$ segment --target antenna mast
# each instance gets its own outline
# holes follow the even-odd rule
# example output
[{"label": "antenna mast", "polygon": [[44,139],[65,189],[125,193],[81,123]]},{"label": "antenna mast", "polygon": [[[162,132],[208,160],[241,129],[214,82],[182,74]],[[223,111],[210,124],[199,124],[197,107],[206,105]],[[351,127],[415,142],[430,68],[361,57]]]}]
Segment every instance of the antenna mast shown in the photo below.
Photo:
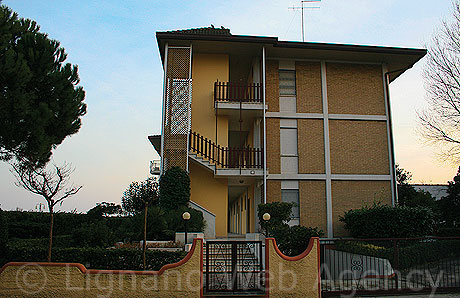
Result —
[{"label": "antenna mast", "polygon": [[317,6],[308,6],[304,7],[304,3],[309,3],[307,4],[313,3],[317,3],[322,1],[320,0],[302,0],[300,1],[301,5],[300,7],[290,7],[287,9],[297,10],[301,9],[301,19],[302,37],[302,42],[305,42],[304,25],[304,9],[318,9],[321,7]]}]

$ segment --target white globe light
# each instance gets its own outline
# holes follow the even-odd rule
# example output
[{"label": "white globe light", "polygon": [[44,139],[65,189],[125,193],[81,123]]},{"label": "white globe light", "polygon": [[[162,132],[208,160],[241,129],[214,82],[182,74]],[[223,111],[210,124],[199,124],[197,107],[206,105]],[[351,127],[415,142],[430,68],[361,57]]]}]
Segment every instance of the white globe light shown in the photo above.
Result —
[{"label": "white globe light", "polygon": [[191,216],[189,212],[185,212],[182,214],[182,218],[185,220],[189,220]]},{"label": "white globe light", "polygon": [[263,219],[266,221],[270,220],[271,217],[269,213],[264,213],[263,215]]}]

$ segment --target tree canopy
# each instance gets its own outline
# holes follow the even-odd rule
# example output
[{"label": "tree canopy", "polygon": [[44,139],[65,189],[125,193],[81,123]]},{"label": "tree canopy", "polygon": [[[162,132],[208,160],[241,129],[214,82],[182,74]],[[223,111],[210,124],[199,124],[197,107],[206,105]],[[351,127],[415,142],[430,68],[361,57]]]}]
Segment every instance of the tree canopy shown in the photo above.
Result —
[{"label": "tree canopy", "polygon": [[121,201],[123,210],[127,213],[133,215],[144,211],[145,206],[153,204],[158,198],[158,183],[156,179],[151,177],[144,181],[138,182],[132,182],[123,194]]},{"label": "tree canopy", "polygon": [[177,209],[181,207],[187,206],[190,199],[190,178],[187,172],[182,169],[178,167],[174,167],[169,169],[161,176],[160,181],[160,205],[167,209]]},{"label": "tree canopy", "polygon": [[396,165],[396,174],[398,197],[398,203],[400,206],[417,207],[427,207],[435,211],[437,210],[437,206],[435,198],[433,198],[431,194],[422,190],[417,190],[409,183],[412,179],[412,174],[399,166],[400,165]]},{"label": "tree canopy", "polygon": [[81,126],[81,116],[86,114],[85,93],[79,82],[78,67],[65,62],[67,54],[58,41],[49,38],[47,34],[40,32],[36,22],[28,19],[19,18],[17,14],[3,4],[0,8],[0,160],[9,160],[14,157],[20,160],[25,160],[36,166],[43,166],[49,161],[52,149],[61,144],[65,137],[77,133]]},{"label": "tree canopy", "polygon": [[440,146],[440,154],[445,160],[456,161],[460,160],[460,61],[460,0],[454,0],[453,21],[444,21],[441,27],[436,33],[428,47],[427,61],[424,73],[427,96],[429,107],[419,113],[422,135],[427,141]]},{"label": "tree canopy", "polygon": [[460,227],[460,166],[456,175],[453,179],[453,181],[448,182],[447,196],[442,198],[439,202],[439,206],[441,213],[441,217],[445,224],[449,227]]}]

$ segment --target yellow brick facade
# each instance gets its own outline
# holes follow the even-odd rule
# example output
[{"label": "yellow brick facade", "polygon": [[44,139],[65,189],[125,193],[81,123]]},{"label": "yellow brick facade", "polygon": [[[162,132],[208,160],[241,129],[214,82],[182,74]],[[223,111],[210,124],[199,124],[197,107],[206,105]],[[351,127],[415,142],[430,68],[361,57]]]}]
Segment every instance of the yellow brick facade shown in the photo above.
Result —
[{"label": "yellow brick facade", "polygon": [[300,210],[300,224],[304,226],[311,227],[316,227],[320,228],[323,232],[327,232],[327,218],[326,189],[326,185],[325,181],[300,180],[299,184]]},{"label": "yellow brick facade", "polygon": [[365,174],[369,175],[374,174],[389,175],[389,160],[388,145],[387,126],[385,121],[361,121],[339,120],[329,120],[330,131],[331,165],[332,174]]},{"label": "yellow brick facade", "polygon": [[297,121],[298,125],[298,144],[299,166],[299,173],[304,174],[320,174],[325,173],[325,162],[324,137],[323,120],[313,119],[300,119]]},{"label": "yellow brick facade", "polygon": [[266,103],[268,106],[268,112],[279,112],[279,62],[276,60],[267,60],[266,63]]},{"label": "yellow brick facade", "polygon": [[382,65],[377,65],[342,63],[327,63],[327,68],[326,72],[327,78],[327,83],[328,109],[330,114],[346,114],[369,115],[386,115],[384,97],[383,80]]},{"label": "yellow brick facade", "polygon": [[277,202],[281,201],[281,181],[279,180],[267,180],[267,203],[273,202]]},{"label": "yellow brick facade", "polygon": [[280,159],[280,120],[275,118],[270,118],[266,120],[267,130],[267,169],[270,174],[279,174],[281,170]]},{"label": "yellow brick facade", "polygon": [[366,206],[372,206],[376,201],[384,204],[391,205],[391,181],[332,181],[332,197],[333,219],[334,236],[340,237],[341,236],[347,236],[347,233],[339,219],[345,212],[351,209],[357,209]]},{"label": "yellow brick facade", "polygon": [[297,113],[322,113],[322,100],[321,77],[321,66],[319,62],[296,62],[295,69],[296,67],[296,83]]}]

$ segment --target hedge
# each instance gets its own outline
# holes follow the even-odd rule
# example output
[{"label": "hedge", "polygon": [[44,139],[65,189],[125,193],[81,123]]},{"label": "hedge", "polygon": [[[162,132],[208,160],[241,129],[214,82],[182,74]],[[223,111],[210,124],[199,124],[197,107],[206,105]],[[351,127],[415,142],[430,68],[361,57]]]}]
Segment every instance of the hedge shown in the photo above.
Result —
[{"label": "hedge", "polygon": [[[427,240],[415,241],[411,240],[405,241],[398,241],[399,257],[399,270],[409,269],[415,266],[433,262],[437,262],[444,259],[460,256],[460,240],[445,240],[425,239]],[[388,241],[364,241],[338,241],[334,244],[336,245],[336,250],[357,254],[376,257],[390,260],[392,266],[396,268],[395,259],[395,251],[392,242]]]},{"label": "hedge", "polygon": [[278,247],[282,253],[288,256],[295,256],[299,255],[305,251],[308,246],[311,237],[321,237],[325,234],[322,231],[315,227],[315,228],[300,226],[293,226],[283,225],[273,230],[272,233],[273,236],[276,240]]},{"label": "hedge", "polygon": [[[142,250],[132,249],[114,249],[92,248],[54,248],[52,254],[52,261],[57,262],[80,263],[91,269],[129,270],[142,270],[143,265],[142,258]],[[47,255],[47,248],[19,247],[9,247],[6,260],[0,266],[7,262],[17,261],[20,262],[45,262]],[[185,257],[186,253],[182,251],[176,252],[170,252],[154,250],[149,250],[146,252],[147,270],[158,270],[163,266],[167,264],[175,263],[181,260]]]},{"label": "hedge", "polygon": [[363,207],[359,209],[350,210],[340,217],[340,221],[344,222],[345,226],[353,238],[403,238],[418,237],[432,235],[435,229],[435,215],[431,209],[422,207],[416,207],[398,206],[394,207],[386,205],[375,204],[371,207]]}]

